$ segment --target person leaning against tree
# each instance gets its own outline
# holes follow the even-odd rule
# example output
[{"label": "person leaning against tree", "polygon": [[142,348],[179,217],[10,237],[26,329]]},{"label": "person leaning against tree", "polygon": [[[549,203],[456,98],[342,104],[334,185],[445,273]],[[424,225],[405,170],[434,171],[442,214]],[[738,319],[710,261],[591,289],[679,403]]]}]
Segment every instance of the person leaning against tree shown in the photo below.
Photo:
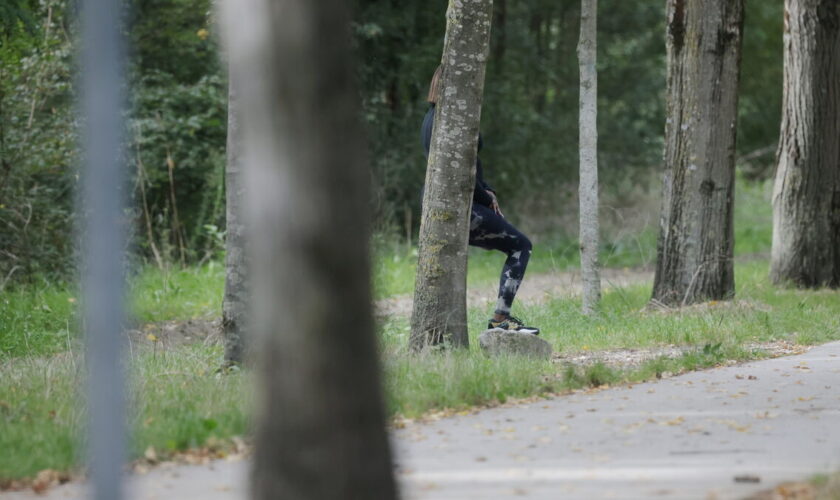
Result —
[{"label": "person leaning against tree", "polygon": [[[497,250],[506,254],[507,258],[502,269],[497,303],[494,313],[488,323],[488,328],[497,328],[538,335],[540,330],[534,327],[526,326],[524,322],[510,314],[512,304],[523,279],[532,251],[531,241],[522,233],[506,220],[500,208],[495,190],[485,182],[481,162],[477,157],[476,166],[476,178],[470,220],[469,245],[489,250]],[[430,105],[424,119],[421,131],[422,142],[427,160],[429,155],[435,116],[435,109],[439,94],[439,85],[442,69],[440,65],[433,76],[427,100]],[[478,152],[482,150],[483,142],[479,133]]]}]

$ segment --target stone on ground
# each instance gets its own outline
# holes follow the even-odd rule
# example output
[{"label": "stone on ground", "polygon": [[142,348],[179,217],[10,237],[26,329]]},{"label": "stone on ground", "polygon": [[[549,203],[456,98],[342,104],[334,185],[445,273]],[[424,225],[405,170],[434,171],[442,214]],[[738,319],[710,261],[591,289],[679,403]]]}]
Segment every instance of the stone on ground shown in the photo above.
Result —
[{"label": "stone on ground", "polygon": [[500,356],[515,355],[538,359],[549,360],[552,353],[552,346],[546,341],[533,334],[499,329],[491,329],[483,332],[479,337],[479,344],[482,350],[489,356]]}]

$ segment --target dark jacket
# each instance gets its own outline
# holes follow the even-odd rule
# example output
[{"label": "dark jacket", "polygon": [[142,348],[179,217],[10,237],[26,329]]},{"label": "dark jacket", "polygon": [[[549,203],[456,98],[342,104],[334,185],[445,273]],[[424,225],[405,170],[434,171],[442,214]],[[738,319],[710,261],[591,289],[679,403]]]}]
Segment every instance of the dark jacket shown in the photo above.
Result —
[{"label": "dark jacket", "polygon": [[[476,179],[472,202],[490,207],[493,198],[486,191],[496,192],[483,180],[483,171],[480,159],[476,156]],[[432,104],[426,114],[424,120],[421,131],[421,136],[427,161],[429,156],[435,113],[435,105]],[[480,133],[479,135],[478,151],[480,152],[483,146],[483,142]]]}]

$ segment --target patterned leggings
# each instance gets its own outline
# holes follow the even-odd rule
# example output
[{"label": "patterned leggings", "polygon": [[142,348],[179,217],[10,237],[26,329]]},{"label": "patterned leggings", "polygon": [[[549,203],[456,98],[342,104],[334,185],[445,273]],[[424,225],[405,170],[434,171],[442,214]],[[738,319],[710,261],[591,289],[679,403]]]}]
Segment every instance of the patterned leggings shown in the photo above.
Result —
[{"label": "patterned leggings", "polygon": [[490,208],[479,204],[474,203],[472,208],[470,224],[469,244],[475,246],[489,250],[498,250],[504,252],[507,256],[501,275],[498,299],[495,313],[509,315],[514,298],[523,279],[532,250],[532,244],[528,238]]}]

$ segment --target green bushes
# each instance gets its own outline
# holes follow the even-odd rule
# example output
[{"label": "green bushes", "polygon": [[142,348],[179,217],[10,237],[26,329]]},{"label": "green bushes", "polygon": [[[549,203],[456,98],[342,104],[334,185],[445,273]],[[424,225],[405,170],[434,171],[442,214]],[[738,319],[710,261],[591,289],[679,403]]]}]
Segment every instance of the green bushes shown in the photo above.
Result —
[{"label": "green bushes", "polygon": [[38,275],[53,276],[63,273],[69,266],[74,254],[70,237],[72,226],[73,192],[76,182],[76,124],[70,110],[72,106],[72,47],[67,37],[69,22],[62,9],[44,3],[35,11],[20,1],[19,11],[28,21],[11,22],[4,28],[0,42],[0,289],[8,280],[29,280]]}]

